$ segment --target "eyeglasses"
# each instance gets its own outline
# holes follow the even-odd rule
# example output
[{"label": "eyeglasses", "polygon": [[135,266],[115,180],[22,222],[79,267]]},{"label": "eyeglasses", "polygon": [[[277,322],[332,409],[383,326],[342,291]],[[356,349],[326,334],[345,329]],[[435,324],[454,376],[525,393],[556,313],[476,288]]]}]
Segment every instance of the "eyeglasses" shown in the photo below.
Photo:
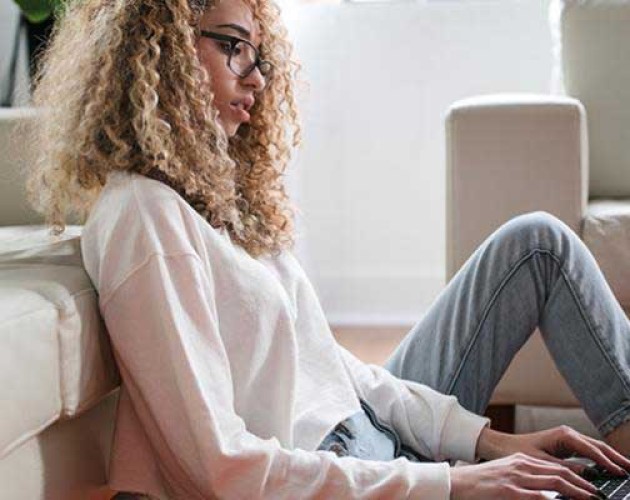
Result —
[{"label": "eyeglasses", "polygon": [[228,66],[231,71],[239,77],[244,78],[251,74],[257,67],[263,76],[267,80],[272,72],[273,66],[271,62],[261,59],[259,51],[250,42],[233,36],[202,30],[199,35],[221,42],[225,42],[222,46],[228,56]]}]

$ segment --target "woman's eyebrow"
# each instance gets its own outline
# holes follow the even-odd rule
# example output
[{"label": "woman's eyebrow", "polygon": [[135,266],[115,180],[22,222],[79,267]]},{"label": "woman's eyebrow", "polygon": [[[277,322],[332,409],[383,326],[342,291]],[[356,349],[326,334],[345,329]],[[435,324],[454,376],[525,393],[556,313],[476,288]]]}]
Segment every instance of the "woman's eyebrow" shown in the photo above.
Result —
[{"label": "woman's eyebrow", "polygon": [[220,28],[227,28],[232,29],[236,31],[244,37],[249,40],[251,38],[251,34],[248,30],[241,26],[237,24],[230,23],[228,24],[224,24],[218,25],[215,27]]}]

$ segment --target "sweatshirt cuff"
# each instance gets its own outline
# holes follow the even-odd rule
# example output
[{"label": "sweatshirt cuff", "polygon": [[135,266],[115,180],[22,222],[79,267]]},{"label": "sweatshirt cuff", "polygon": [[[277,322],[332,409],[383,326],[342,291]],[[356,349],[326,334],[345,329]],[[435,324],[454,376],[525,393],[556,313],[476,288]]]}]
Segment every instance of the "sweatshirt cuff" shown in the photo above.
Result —
[{"label": "sweatshirt cuff", "polygon": [[478,415],[463,408],[461,405],[457,404],[451,411],[448,416],[442,431],[441,442],[441,456],[465,461],[470,463],[474,463],[476,459],[475,453],[478,439],[482,429],[490,424],[490,419]]},{"label": "sweatshirt cuff", "polygon": [[409,468],[409,476],[414,479],[409,493],[408,498],[428,498],[432,500],[449,500],[450,496],[450,466],[447,462],[429,463],[418,463],[403,459],[406,464]]}]

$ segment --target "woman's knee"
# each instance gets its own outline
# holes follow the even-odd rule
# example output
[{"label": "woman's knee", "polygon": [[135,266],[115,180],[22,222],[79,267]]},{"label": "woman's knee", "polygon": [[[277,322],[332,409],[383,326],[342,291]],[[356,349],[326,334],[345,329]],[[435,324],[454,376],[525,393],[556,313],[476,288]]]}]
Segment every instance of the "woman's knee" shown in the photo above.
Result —
[{"label": "woman's knee", "polygon": [[550,213],[543,211],[536,211],[516,216],[511,219],[500,227],[496,235],[502,239],[506,239],[513,243],[521,243],[529,247],[545,248],[549,249],[564,236],[568,234],[574,234],[572,230],[562,221]]}]

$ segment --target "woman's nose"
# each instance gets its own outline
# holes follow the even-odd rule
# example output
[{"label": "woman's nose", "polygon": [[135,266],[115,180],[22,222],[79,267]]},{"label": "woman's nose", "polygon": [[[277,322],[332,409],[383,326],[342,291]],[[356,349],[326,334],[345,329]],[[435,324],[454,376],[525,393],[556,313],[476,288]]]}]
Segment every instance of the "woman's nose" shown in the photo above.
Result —
[{"label": "woman's nose", "polygon": [[265,88],[266,84],[266,80],[260,71],[258,67],[255,67],[253,71],[248,75],[241,80],[244,85],[252,87],[256,92],[261,92]]}]

